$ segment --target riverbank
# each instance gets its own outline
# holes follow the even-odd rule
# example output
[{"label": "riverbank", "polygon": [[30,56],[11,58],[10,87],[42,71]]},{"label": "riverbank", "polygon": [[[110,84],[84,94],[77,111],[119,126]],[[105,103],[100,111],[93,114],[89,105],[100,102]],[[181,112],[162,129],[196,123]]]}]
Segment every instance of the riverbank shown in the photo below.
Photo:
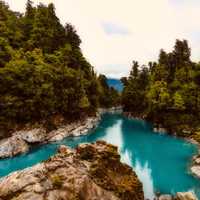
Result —
[{"label": "riverbank", "polygon": [[128,118],[131,119],[145,120],[146,119],[146,115],[144,114],[139,114],[128,112],[123,112],[123,115]]},{"label": "riverbank", "polygon": [[[57,128],[50,131],[49,131],[42,125],[37,125],[37,128],[32,128],[34,127],[29,126],[21,130],[12,132],[11,137],[10,137],[0,140],[0,158],[4,158],[13,157],[19,154],[25,153],[25,152],[29,151],[30,147],[35,144],[38,144],[54,142],[63,140],[65,138],[70,136],[75,137],[88,134],[89,131],[96,128],[101,119],[101,115],[107,113],[122,113],[122,109],[119,105],[119,107],[105,108],[100,108],[94,117],[86,117],[80,120],[79,120],[72,122],[59,122]],[[64,119],[60,119],[56,121],[64,121]]]},{"label": "riverbank", "polygon": [[46,128],[41,125],[37,128],[29,128],[14,132],[13,132],[11,137],[4,139],[3,138],[0,142],[0,158],[4,158],[16,156],[16,155],[27,152],[33,144],[55,142],[61,140],[62,140],[66,137],[73,136],[78,136],[87,134],[90,130],[95,129],[98,124],[101,118],[101,117],[100,113],[97,113],[96,116],[91,117],[87,117],[81,120],[66,124],[64,123],[61,125],[56,129],[49,132],[46,129]]},{"label": "riverbank", "polygon": [[[177,192],[182,191],[189,191],[191,188],[195,190],[195,194],[200,194],[194,188],[198,187],[199,181],[186,172],[184,168],[188,165],[187,160],[192,157],[192,153],[195,149],[195,145],[188,144],[184,141],[162,134],[163,135],[153,134],[150,124],[140,120],[130,120],[117,114],[104,114],[97,129],[93,130],[91,134],[81,137],[73,137],[67,138],[59,142],[45,144],[43,145],[37,145],[26,154],[12,158],[0,160],[0,164],[1,168],[0,173],[0,177],[4,177],[12,173],[43,162],[56,154],[56,152],[60,145],[65,145],[73,149],[79,145],[85,143],[92,143],[98,140],[103,140],[114,145],[118,146],[121,156],[121,160],[133,168],[136,172],[140,180],[143,184],[143,187],[146,199],[154,200],[155,194],[165,191],[161,194],[170,194],[171,191]],[[165,171],[169,171],[171,176],[166,176],[166,173],[162,173]],[[155,186],[149,183],[155,182]],[[143,174],[144,169],[147,173]],[[147,166],[143,164],[147,162]],[[186,160],[185,157],[189,158]]]}]

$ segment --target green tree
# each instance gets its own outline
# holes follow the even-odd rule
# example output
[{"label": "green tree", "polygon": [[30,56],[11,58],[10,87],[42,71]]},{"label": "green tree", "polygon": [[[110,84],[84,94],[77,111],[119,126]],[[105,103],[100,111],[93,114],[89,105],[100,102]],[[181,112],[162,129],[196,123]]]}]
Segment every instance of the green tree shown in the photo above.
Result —
[{"label": "green tree", "polygon": [[9,47],[9,44],[7,40],[1,37],[0,38],[0,67],[4,67],[7,62],[11,59],[12,53],[12,49],[10,45]]},{"label": "green tree", "polygon": [[[192,62],[190,58],[191,54],[191,50],[186,40],[176,40],[173,51],[168,53],[162,49],[159,55],[158,62],[149,62],[149,69],[145,69],[145,71],[139,70],[136,66],[132,69],[128,78],[123,78],[124,88],[122,95],[122,103],[126,111],[137,113],[145,113],[147,118],[157,124],[161,124],[170,131],[179,133],[185,128],[189,129],[193,132],[195,129],[199,129],[200,115],[200,80],[199,82],[200,74],[200,64]],[[143,103],[142,109],[137,112],[140,107]]]},{"label": "green tree", "polygon": [[56,114],[62,115],[69,120],[73,120],[88,115],[95,115],[99,106],[109,107],[118,103],[118,94],[114,89],[109,87],[106,82],[106,77],[102,76],[98,78],[91,65],[84,56],[80,47],[81,40],[75,28],[70,24],[62,25],[55,13],[55,8],[53,4],[46,6],[41,4],[34,8],[32,1],[28,0],[26,6],[26,10],[25,15],[11,11],[7,5],[2,1],[0,1],[0,129],[11,129],[17,124],[23,124],[29,122],[41,121],[48,122],[51,117]]},{"label": "green tree", "polygon": [[184,110],[185,108],[184,101],[180,93],[179,92],[175,92],[173,99],[174,99],[174,108],[177,110]]}]

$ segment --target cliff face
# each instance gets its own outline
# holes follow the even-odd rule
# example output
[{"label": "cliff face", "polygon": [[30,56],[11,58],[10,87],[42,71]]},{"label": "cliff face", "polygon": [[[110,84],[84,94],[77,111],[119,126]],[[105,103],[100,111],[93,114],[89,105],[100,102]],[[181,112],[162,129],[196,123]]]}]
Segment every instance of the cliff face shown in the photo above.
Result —
[{"label": "cliff face", "polygon": [[81,145],[74,150],[72,150],[64,146],[60,147],[58,154],[46,161],[31,168],[26,169],[22,171],[16,172],[0,180],[0,200],[76,200],[134,200],[144,200],[144,196],[142,186],[137,177],[130,167],[120,162],[120,157],[115,146],[106,143],[102,141],[91,144],[85,144]]}]

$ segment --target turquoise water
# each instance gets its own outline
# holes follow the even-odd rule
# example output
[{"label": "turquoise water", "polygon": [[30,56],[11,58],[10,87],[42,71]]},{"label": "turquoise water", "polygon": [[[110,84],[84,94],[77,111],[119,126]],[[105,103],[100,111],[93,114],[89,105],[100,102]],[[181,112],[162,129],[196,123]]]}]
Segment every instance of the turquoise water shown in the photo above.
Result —
[{"label": "turquoise water", "polygon": [[167,193],[171,193],[173,194],[179,191],[185,191],[192,190],[200,197],[200,181],[191,176],[188,169],[192,155],[197,152],[196,146],[181,139],[178,139],[171,136],[153,133],[151,127],[147,122],[136,120],[130,120],[120,115],[105,114],[100,124],[96,130],[92,131],[92,134],[85,136],[74,138],[68,138],[60,142],[43,145],[34,147],[31,151],[26,154],[18,156],[14,158],[0,160],[0,177],[5,176],[11,172],[31,166],[48,158],[55,153],[59,145],[63,144],[74,147],[83,142],[91,142],[102,139],[118,146],[123,162],[125,162],[134,168],[140,180],[142,181],[146,198],[153,199],[155,192]]}]

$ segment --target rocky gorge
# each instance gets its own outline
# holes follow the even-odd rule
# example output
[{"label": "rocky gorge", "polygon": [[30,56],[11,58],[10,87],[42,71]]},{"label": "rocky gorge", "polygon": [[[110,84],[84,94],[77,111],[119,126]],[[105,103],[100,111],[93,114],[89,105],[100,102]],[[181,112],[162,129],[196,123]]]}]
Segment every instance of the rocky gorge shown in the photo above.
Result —
[{"label": "rocky gorge", "polygon": [[119,155],[116,147],[103,141],[97,141],[96,143],[88,144],[83,144],[72,150],[65,146],[60,147],[57,154],[46,161],[24,170],[15,172],[0,180],[0,199],[3,200],[61,200],[98,200],[144,200],[144,197],[142,185],[132,168],[127,165],[120,162],[120,155]]},{"label": "rocky gorge", "polygon": [[[50,132],[46,132],[41,128],[37,128],[29,130],[24,130],[17,132],[19,133],[14,136],[18,138],[14,138],[13,143],[15,142],[19,142],[15,144],[16,146],[15,150],[17,153],[17,148],[21,142],[26,142],[24,143],[28,145],[28,148],[25,144],[25,150],[23,151],[27,151],[33,144],[37,143],[41,143],[40,141],[44,141],[42,143],[47,143],[53,141],[58,141],[61,139],[59,138],[64,138],[70,136],[74,131],[72,130],[76,130],[75,133],[78,133],[71,136],[78,136],[83,134],[87,134],[89,132],[82,131],[84,132],[79,131],[77,132],[77,130],[83,130],[83,129],[79,127],[84,127],[84,125],[85,121],[80,121],[80,125],[76,122],[79,126],[73,125],[74,129],[70,129],[69,128],[70,132],[66,131],[69,129],[63,129],[66,125],[59,128]],[[162,195],[158,196],[156,200],[173,200],[195,200],[197,199],[194,194],[195,193],[189,192],[184,192],[186,193],[178,193],[174,196],[170,195]],[[114,113],[117,111],[117,114],[121,112],[117,109],[110,109],[109,112]],[[59,151],[61,152],[65,152],[67,147],[61,146]],[[97,174],[98,173],[105,168],[103,167],[105,166],[99,165]],[[100,112],[104,113],[108,112],[108,110],[103,110]],[[89,140],[85,140],[85,142],[93,142],[97,140],[89,141],[91,140]],[[93,133],[88,137],[93,137]],[[44,138],[49,138],[49,140],[44,140]],[[136,168],[129,164],[129,165],[133,167],[132,169],[136,169]],[[29,131],[33,132],[30,134],[27,132]],[[15,181],[12,177],[11,182],[14,180],[14,183]],[[4,145],[8,147],[8,143]],[[20,172],[15,172],[12,174],[18,173]],[[31,200],[31,196],[29,196],[28,199],[30,198]],[[71,124],[67,124],[68,127]],[[68,148],[68,150],[73,151]],[[33,168],[29,168],[27,170],[31,169]],[[145,191],[144,189],[144,193],[146,194]],[[179,191],[183,191],[181,190],[176,190]],[[189,191],[187,190],[182,190],[185,191]],[[42,145],[40,146],[44,146],[46,145]],[[26,168],[25,170],[22,171],[26,171]],[[113,181],[115,178],[114,176]],[[60,168],[60,166],[57,167]],[[59,133],[61,134],[56,134]],[[64,144],[67,145],[69,144]],[[99,199],[101,198],[96,198]],[[0,198],[2,200],[1,197]]]}]

